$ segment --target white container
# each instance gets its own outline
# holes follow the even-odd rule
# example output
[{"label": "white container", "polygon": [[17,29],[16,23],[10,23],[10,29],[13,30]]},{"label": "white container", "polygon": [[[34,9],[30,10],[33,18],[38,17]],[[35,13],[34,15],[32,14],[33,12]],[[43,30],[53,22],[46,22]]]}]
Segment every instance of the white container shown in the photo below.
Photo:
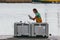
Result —
[{"label": "white container", "polygon": [[30,24],[20,23],[15,23],[14,26],[14,36],[22,36],[23,35],[30,36]]},{"label": "white container", "polygon": [[38,35],[42,36],[40,35],[44,36],[48,36],[48,24],[46,23],[32,23],[32,27],[31,25],[32,29],[30,30],[32,30],[31,34],[32,32],[32,36],[40,36]]}]

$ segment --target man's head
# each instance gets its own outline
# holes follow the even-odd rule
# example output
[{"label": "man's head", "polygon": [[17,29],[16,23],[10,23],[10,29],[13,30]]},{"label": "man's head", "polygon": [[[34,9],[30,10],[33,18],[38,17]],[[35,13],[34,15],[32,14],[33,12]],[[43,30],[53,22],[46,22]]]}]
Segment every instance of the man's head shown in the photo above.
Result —
[{"label": "man's head", "polygon": [[35,13],[39,12],[37,10],[37,9],[34,8],[33,11]]}]

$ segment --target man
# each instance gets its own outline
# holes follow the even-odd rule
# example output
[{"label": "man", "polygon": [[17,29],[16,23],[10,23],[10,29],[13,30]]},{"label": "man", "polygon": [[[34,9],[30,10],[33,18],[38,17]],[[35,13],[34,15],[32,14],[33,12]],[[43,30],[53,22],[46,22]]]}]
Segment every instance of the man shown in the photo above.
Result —
[{"label": "man", "polygon": [[35,15],[35,17],[33,19],[30,15],[29,17],[30,19],[35,20],[35,18],[37,23],[42,23],[42,19],[40,14],[37,10],[37,9],[34,8],[33,11]]}]

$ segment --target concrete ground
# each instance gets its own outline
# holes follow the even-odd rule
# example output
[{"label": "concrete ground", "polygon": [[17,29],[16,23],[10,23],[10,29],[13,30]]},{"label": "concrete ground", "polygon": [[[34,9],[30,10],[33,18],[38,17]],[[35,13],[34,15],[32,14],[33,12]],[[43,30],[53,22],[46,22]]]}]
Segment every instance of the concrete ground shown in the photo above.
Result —
[{"label": "concrete ground", "polygon": [[19,38],[15,37],[15,38],[12,36],[6,36],[8,35],[4,36],[5,35],[2,36],[1,34],[0,39],[1,40],[60,40],[60,36],[52,36],[48,38]]}]

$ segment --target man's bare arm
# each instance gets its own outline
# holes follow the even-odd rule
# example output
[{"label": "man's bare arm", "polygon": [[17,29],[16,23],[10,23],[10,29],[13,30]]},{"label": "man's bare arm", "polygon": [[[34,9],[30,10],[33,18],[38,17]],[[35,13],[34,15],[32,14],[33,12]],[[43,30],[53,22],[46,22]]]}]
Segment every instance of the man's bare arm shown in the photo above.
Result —
[{"label": "man's bare arm", "polygon": [[37,17],[36,16],[32,19],[35,20]]}]

